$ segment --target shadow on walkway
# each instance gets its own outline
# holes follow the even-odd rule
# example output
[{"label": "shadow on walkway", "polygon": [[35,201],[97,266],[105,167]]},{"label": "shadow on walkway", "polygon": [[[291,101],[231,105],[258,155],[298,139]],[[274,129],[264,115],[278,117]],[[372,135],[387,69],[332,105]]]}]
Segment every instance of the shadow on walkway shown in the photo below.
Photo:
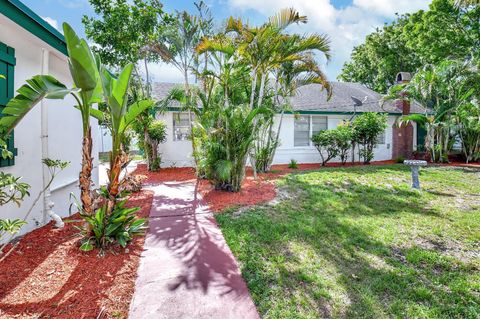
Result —
[{"label": "shadow on walkway", "polygon": [[150,225],[145,244],[145,249],[139,269],[134,298],[131,305],[130,318],[259,318],[237,264],[220,231],[213,216],[199,196],[196,183],[164,183],[153,188],[155,195],[150,216]]}]

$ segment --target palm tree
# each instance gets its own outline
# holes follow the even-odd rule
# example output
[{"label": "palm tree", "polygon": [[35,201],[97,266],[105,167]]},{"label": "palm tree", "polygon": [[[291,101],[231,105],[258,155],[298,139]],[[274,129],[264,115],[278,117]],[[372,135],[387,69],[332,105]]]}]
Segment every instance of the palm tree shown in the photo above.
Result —
[{"label": "palm tree", "polygon": [[425,127],[427,131],[425,147],[430,153],[433,162],[447,162],[449,153],[453,146],[459,129],[457,125],[463,125],[457,122],[455,117],[459,108],[477,97],[473,94],[478,91],[479,76],[475,65],[468,61],[456,61],[448,60],[436,65],[427,65],[417,72],[410,83],[393,86],[383,100],[406,99],[418,102],[426,108],[427,112],[423,114],[414,114],[401,117],[400,123],[413,121]]},{"label": "palm tree", "polygon": [[266,127],[267,135],[259,139],[257,153],[265,153],[265,158],[257,164],[257,169],[264,172],[270,170],[276,150],[280,142],[279,138],[285,112],[291,110],[291,99],[298,91],[302,87],[311,84],[320,84],[321,88],[327,90],[327,99],[330,99],[332,92],[332,88],[326,77],[314,59],[310,58],[305,58],[302,60],[293,62],[289,61],[282,63],[278,68],[274,70],[274,76],[275,82],[273,91],[274,97],[274,109],[276,113],[280,112],[280,118],[275,132],[273,118],[270,119]]},{"label": "palm tree", "polygon": [[[237,62],[248,67],[250,71],[249,109],[264,107],[265,97],[271,100],[275,94],[266,94],[272,90],[268,84],[270,76],[286,62],[296,62],[311,67],[310,76],[313,82],[313,73],[317,73],[315,77],[317,82],[328,88],[328,83],[325,76],[316,63],[312,63],[312,55],[319,53],[323,54],[327,59],[331,58],[328,37],[316,34],[309,36],[292,35],[284,34],[285,29],[293,24],[306,23],[307,19],[292,8],[282,10],[276,15],[272,16],[265,24],[259,27],[251,27],[240,19],[228,18],[224,33],[211,38],[203,38],[196,51],[200,53],[211,52],[219,52],[229,57],[234,55],[238,56]],[[266,144],[271,145],[272,130],[270,128],[273,123],[274,109],[261,121],[260,117],[254,120],[256,130],[262,129],[262,126],[267,125],[269,139]],[[256,162],[257,156],[256,148],[252,148],[251,159],[255,177],[257,170]],[[272,144],[275,148],[278,142]]]},{"label": "palm tree", "polygon": [[[192,15],[185,11],[181,12],[177,12],[175,20],[156,42],[152,43],[146,47],[146,50],[159,56],[166,62],[173,65],[183,74],[185,91],[187,94],[187,99],[185,107],[189,114],[191,132],[193,130],[192,117],[192,110],[197,106],[192,102],[193,98],[189,78],[189,72],[193,71],[198,63],[197,55],[195,49],[199,42],[205,29],[206,21],[200,16]],[[195,151],[195,137],[191,136],[192,147]],[[200,5],[199,10],[206,7]],[[194,155],[194,157],[195,163],[198,161]]]}]

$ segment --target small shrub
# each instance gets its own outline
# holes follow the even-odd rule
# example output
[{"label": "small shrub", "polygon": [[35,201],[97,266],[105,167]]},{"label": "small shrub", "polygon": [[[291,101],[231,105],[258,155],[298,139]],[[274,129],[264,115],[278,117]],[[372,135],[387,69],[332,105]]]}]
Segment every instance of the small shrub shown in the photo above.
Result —
[{"label": "small shrub", "polygon": [[339,154],[339,150],[337,146],[336,139],[336,135],[334,130],[324,130],[326,131],[321,131],[312,137],[312,141],[317,149],[321,157],[322,161],[322,166],[325,166],[330,160],[334,158]]},{"label": "small shrub", "polygon": [[291,159],[290,164],[289,162],[288,168],[293,169],[298,169],[298,164],[296,160],[295,159]]},{"label": "small shrub", "polygon": [[137,207],[129,208],[124,207],[126,200],[117,203],[117,204],[110,215],[106,217],[107,205],[100,207],[93,216],[88,214],[80,213],[81,218],[87,222],[88,227],[80,229],[84,236],[81,244],[80,249],[84,251],[92,251],[95,247],[103,250],[115,243],[125,248],[129,242],[137,235],[143,234],[146,228],[146,220],[142,218],[137,218],[136,213],[140,208]]},{"label": "small shrub", "polygon": [[348,159],[349,153],[352,147],[353,129],[350,123],[346,122],[339,125],[333,132],[340,159],[341,159],[342,165],[346,163]]},{"label": "small shrub", "polygon": [[369,164],[374,157],[374,152],[373,150],[377,143],[379,135],[384,132],[387,127],[387,115],[385,114],[373,112],[367,112],[358,116],[353,122],[353,137],[354,141],[363,147],[360,151],[360,154],[363,158],[365,164]]},{"label": "small shrub", "polygon": [[397,163],[403,163],[405,161],[405,157],[401,156],[400,156],[396,158],[395,161]]}]

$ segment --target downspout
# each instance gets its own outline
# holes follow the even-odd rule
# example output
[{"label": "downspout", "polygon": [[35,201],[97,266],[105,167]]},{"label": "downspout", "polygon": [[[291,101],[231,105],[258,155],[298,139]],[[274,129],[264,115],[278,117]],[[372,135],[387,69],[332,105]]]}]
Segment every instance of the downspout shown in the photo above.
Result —
[{"label": "downspout", "polygon": [[[50,172],[47,166],[42,163],[43,191],[43,220],[45,225],[49,217],[55,221],[55,227],[59,228],[63,228],[64,224],[62,220],[59,216],[55,214],[53,210],[54,204],[51,200],[51,191],[49,186],[50,178],[51,180]],[[44,99],[39,103],[41,103],[41,138],[42,160],[48,158],[48,109],[46,105]],[[42,58],[41,75],[48,75],[49,71],[49,51],[42,48]]]}]

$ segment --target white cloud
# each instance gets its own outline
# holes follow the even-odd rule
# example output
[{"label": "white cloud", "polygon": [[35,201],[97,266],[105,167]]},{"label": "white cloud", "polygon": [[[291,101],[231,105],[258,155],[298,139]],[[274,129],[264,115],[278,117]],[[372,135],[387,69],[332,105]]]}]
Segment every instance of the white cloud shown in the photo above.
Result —
[{"label": "white cloud", "polygon": [[294,31],[326,33],[330,38],[333,59],[326,68],[327,74],[331,80],[335,79],[345,61],[347,61],[354,46],[361,44],[364,40],[365,36],[395,17],[395,13],[402,14],[428,8],[430,0],[353,0],[352,4],[340,9],[334,7],[331,0],[228,0],[230,6],[237,10],[253,10],[265,16],[269,16],[286,7],[295,7],[302,15],[307,15],[309,22],[306,26],[301,26],[300,29],[294,27]]},{"label": "white cloud", "polygon": [[[183,73],[176,68],[175,66],[161,62],[162,63],[149,63],[148,67],[152,82],[164,82],[179,83],[183,83],[184,81]],[[142,62],[140,65],[140,71],[144,76],[145,72],[145,69]],[[191,75],[189,77],[189,81],[193,83],[195,78]]]},{"label": "white cloud", "polygon": [[43,17],[41,18],[45,20],[45,21],[56,29],[58,30],[58,21],[50,17]]}]

